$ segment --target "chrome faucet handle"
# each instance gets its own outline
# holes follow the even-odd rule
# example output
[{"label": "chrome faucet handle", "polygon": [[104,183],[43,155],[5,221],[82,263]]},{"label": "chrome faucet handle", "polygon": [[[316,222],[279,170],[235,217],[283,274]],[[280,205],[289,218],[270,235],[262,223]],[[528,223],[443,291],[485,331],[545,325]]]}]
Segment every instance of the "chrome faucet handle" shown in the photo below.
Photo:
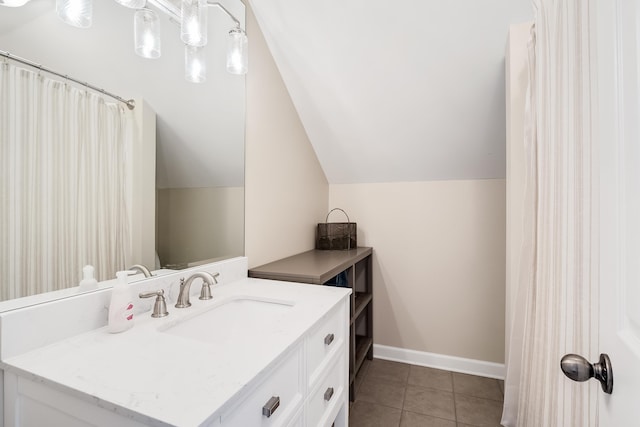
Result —
[{"label": "chrome faucet handle", "polygon": [[141,293],[139,295],[140,298],[148,298],[156,296],[156,298],[151,316],[151,317],[158,318],[167,316],[169,314],[167,310],[166,301],[164,295],[164,289],[159,289],[161,290],[151,292]]},{"label": "chrome faucet handle", "polygon": [[[212,296],[211,289],[211,284],[204,280],[202,285],[199,299],[202,300],[209,300],[213,298]],[[218,283],[217,278],[219,275],[219,273],[214,273],[212,277],[216,285]]]},{"label": "chrome faucet handle", "polygon": [[[181,278],[180,279],[180,290],[178,298],[175,307],[178,308],[186,308],[191,306],[191,304],[189,300],[189,289],[187,286],[186,292],[185,289],[185,278],[183,277]],[[190,286],[190,282],[189,284],[188,286]]]}]

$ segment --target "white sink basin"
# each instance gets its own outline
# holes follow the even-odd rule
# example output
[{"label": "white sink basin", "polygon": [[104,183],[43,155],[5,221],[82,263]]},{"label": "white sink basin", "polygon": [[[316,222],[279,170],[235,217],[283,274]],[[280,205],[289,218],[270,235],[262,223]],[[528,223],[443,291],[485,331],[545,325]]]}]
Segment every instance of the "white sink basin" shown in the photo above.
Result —
[{"label": "white sink basin", "polygon": [[278,324],[282,324],[282,317],[287,314],[294,304],[288,301],[264,299],[244,296],[238,296],[218,303],[209,308],[179,320],[176,324],[173,324],[161,331],[173,335],[219,345],[228,345],[232,342],[245,340],[252,335],[278,327]]}]

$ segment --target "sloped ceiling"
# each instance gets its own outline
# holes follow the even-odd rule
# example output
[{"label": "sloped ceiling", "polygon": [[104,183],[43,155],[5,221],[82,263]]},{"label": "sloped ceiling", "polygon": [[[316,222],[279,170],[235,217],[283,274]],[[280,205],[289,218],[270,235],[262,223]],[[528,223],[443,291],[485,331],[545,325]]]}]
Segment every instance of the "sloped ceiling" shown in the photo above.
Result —
[{"label": "sloped ceiling", "polygon": [[349,1],[249,0],[309,137],[330,183],[349,183],[499,178],[505,177],[505,122],[504,55],[509,24],[532,20],[533,12],[530,0],[355,0]]},{"label": "sloped ceiling", "polygon": [[[162,57],[154,60],[140,58],[133,51],[133,11],[111,0],[93,1],[93,25],[87,29],[76,29],[65,24],[55,15],[55,0],[31,0],[24,6],[15,8],[0,6],[0,49],[30,60],[117,94],[125,98],[143,98],[157,114],[157,187],[162,188],[177,188],[243,186],[244,182],[244,144],[245,78],[226,73],[226,36],[234,22],[218,10],[209,10],[209,44],[206,49],[207,63],[207,81],[202,84],[188,83],[184,78],[184,54],[179,27],[161,14]],[[229,10],[244,24],[244,4],[237,0],[218,0]]]}]

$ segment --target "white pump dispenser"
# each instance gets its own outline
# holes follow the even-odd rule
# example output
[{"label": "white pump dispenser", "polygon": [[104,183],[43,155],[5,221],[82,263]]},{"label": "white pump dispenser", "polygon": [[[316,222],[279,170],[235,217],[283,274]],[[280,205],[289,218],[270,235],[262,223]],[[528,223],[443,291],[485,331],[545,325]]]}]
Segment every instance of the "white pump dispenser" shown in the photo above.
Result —
[{"label": "white pump dispenser", "polygon": [[98,289],[98,283],[94,276],[94,267],[90,265],[83,266],[83,278],[80,283],[78,291],[83,292]]},{"label": "white pump dispenser", "polygon": [[129,274],[135,274],[135,272],[126,270],[116,272],[117,284],[113,287],[108,317],[108,332],[113,333],[117,333],[125,331],[129,329],[133,326],[133,294],[128,283],[128,278]]}]

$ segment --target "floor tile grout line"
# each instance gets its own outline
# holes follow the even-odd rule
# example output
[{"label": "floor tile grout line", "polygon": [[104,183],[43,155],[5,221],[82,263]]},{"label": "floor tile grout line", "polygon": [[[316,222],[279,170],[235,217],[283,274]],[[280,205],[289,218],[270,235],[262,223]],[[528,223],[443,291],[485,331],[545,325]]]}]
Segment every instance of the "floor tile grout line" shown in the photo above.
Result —
[{"label": "floor tile grout line", "polygon": [[454,416],[456,424],[457,427],[458,421],[457,406],[457,402],[455,388],[455,382],[454,378],[453,373],[451,374],[452,390],[454,405]]},{"label": "floor tile grout line", "polygon": [[407,390],[407,384],[405,384],[404,389],[403,397],[403,401],[402,406],[400,419],[398,425],[398,427],[400,427],[402,423],[403,414],[405,411],[404,406],[405,406]]},{"label": "floor tile grout line", "polygon": [[485,400],[493,402],[497,402],[502,403],[504,402],[504,399],[493,399],[485,397],[472,395],[464,393],[454,393],[454,396],[457,395],[478,399]]},{"label": "floor tile grout line", "polygon": [[[505,399],[495,399],[487,397],[470,394],[462,392],[456,392],[451,390],[433,387],[425,386],[424,385],[407,383],[406,387],[413,387],[425,390],[429,390],[442,392],[451,393],[455,395],[460,395],[468,397],[477,398],[497,402],[503,402]],[[384,381],[380,381],[389,385],[398,385],[400,384]]]},{"label": "floor tile grout line", "polygon": [[454,419],[454,420],[437,416],[408,410],[403,409],[402,411],[403,413],[406,412],[417,415],[424,416],[431,418],[435,418],[435,419],[453,422],[457,424],[457,420]]},{"label": "floor tile grout line", "polygon": [[[376,402],[370,402],[365,400],[361,400],[360,402],[372,405],[380,406],[385,408],[403,411],[405,409],[401,408],[398,408],[380,403]],[[354,404],[359,401],[356,399],[357,400],[352,403]]]}]

